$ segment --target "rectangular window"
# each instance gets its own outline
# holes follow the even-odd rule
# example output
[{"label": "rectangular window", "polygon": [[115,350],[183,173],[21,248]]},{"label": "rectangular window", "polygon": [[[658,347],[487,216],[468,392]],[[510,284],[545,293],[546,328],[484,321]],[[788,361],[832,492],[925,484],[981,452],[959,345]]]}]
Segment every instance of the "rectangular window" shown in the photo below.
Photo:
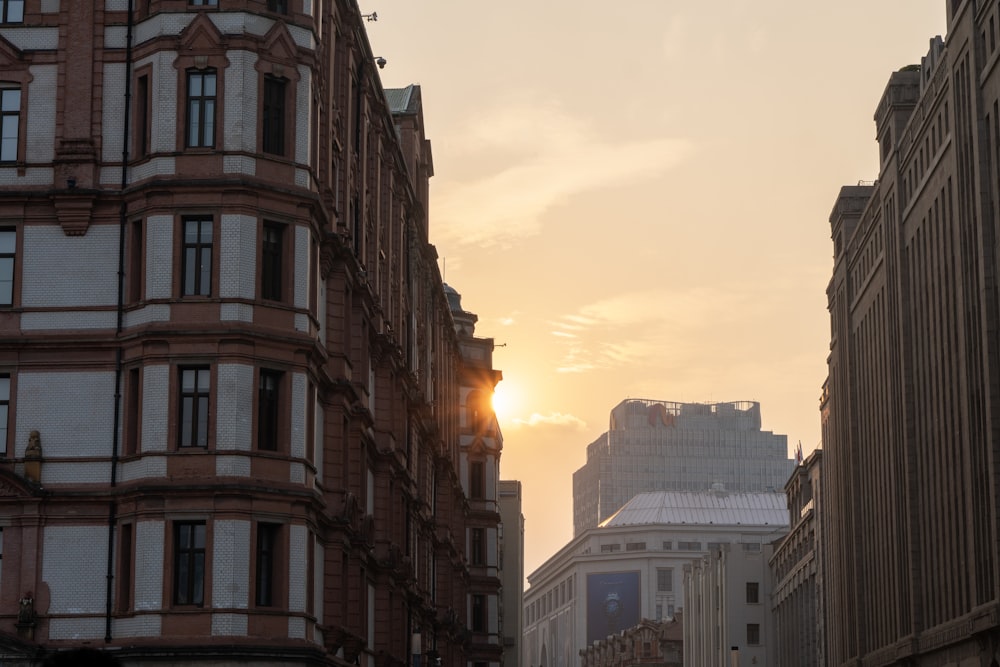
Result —
[{"label": "rectangular window", "polygon": [[181,447],[208,447],[208,427],[210,384],[210,370],[206,366],[197,368],[181,368],[180,373],[180,426],[179,443]]},{"label": "rectangular window", "polygon": [[700,542],[684,541],[678,541],[677,546],[678,550],[685,551],[702,551],[702,546]]},{"label": "rectangular window", "polygon": [[132,524],[124,524],[120,527],[118,593],[118,611],[128,611],[131,607],[132,577]]},{"label": "rectangular window", "polygon": [[657,592],[673,592],[673,572],[672,568],[657,568],[656,572],[657,574]]},{"label": "rectangular window", "polygon": [[21,92],[20,88],[5,87],[0,89],[0,162],[15,162],[18,157],[20,107],[21,109]]},{"label": "rectangular window", "polygon": [[126,419],[125,424],[124,455],[133,455],[138,452],[140,413],[140,401],[141,393],[139,368],[131,368],[128,373],[127,386]]},{"label": "rectangular window", "polygon": [[262,151],[278,155],[284,155],[285,111],[285,94],[287,80],[270,76],[265,76],[264,81],[262,119]]},{"label": "rectangular window", "polygon": [[601,547],[601,552],[606,553],[617,552],[621,550],[621,544],[602,544]]},{"label": "rectangular window", "polygon": [[14,230],[6,229],[0,231],[0,306],[13,306],[14,282],[17,236]]},{"label": "rectangular window", "polygon": [[470,464],[470,497],[473,499],[484,499],[484,487],[485,465],[483,461],[472,461]]},{"label": "rectangular window", "polygon": [[132,221],[129,228],[130,232],[128,277],[128,294],[129,302],[136,303],[142,299],[142,272],[144,255],[143,248],[142,220]]},{"label": "rectangular window", "polygon": [[0,454],[6,455],[7,449],[7,437],[9,425],[9,412],[11,381],[11,377],[9,373],[0,374]]},{"label": "rectangular window", "polygon": [[671,541],[664,541],[662,544],[662,549],[666,551],[673,550],[673,542]]},{"label": "rectangular window", "polygon": [[646,551],[646,542],[627,542],[625,546],[626,546],[626,551]]},{"label": "rectangular window", "polygon": [[135,99],[136,101],[135,152],[137,158],[145,157],[149,151],[149,134],[150,96],[149,75],[138,76]]},{"label": "rectangular window", "polygon": [[287,14],[288,10],[288,4],[287,0],[268,0],[267,5],[268,11],[283,14]]},{"label": "rectangular window", "polygon": [[486,613],[486,596],[481,594],[472,594],[472,632],[487,632]]},{"label": "rectangular window", "polygon": [[216,73],[210,69],[203,71],[188,71],[187,76],[187,147],[214,147],[215,143],[216,83]]},{"label": "rectangular window", "polygon": [[746,582],[746,602],[749,604],[759,604],[759,582]]},{"label": "rectangular window", "polygon": [[257,530],[256,563],[256,590],[255,594],[256,606],[272,607],[275,601],[274,583],[276,574],[275,569],[275,560],[280,524],[259,523]]},{"label": "rectangular window", "polygon": [[24,0],[0,0],[0,23],[22,23],[24,14]]},{"label": "rectangular window", "polygon": [[211,218],[190,218],[183,221],[183,264],[182,271],[183,279],[182,296],[209,296],[211,292],[213,236],[213,223]]},{"label": "rectangular window", "polygon": [[201,6],[214,7],[218,5],[218,0],[190,0],[189,3],[192,6]]},{"label": "rectangular window", "polygon": [[174,552],[173,597],[174,605],[204,605],[204,588],[206,541],[206,526],[204,521],[198,522],[174,522]]},{"label": "rectangular window", "polygon": [[470,561],[472,565],[483,565],[485,552],[484,539],[485,536],[483,528],[472,528],[470,532]]},{"label": "rectangular window", "polygon": [[258,393],[258,449],[266,451],[277,451],[279,442],[279,391],[282,374],[276,371],[266,370],[261,370],[260,375]]},{"label": "rectangular window", "polygon": [[282,300],[282,262],[283,234],[284,226],[272,223],[264,223],[261,247],[261,298],[271,300]]},{"label": "rectangular window", "polygon": [[746,628],[747,644],[752,646],[760,644],[760,625],[755,623],[747,624]]}]

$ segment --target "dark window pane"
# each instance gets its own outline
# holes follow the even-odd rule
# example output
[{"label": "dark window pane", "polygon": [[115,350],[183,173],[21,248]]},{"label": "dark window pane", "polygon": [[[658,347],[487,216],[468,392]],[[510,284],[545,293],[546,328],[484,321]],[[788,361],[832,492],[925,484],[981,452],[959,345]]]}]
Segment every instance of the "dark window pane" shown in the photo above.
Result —
[{"label": "dark window pane", "polygon": [[266,77],[264,81],[264,94],[262,116],[262,151],[278,155],[284,155],[284,130],[285,100],[286,80],[272,77]]},{"label": "dark window pane", "polygon": [[213,249],[212,240],[213,227],[211,219],[187,219],[183,224],[184,245],[183,250],[183,273],[182,296],[211,296],[212,262]]},{"label": "dark window pane", "polygon": [[179,443],[181,447],[188,447],[195,446],[204,447],[208,446],[209,417],[210,377],[208,369],[189,369],[180,370],[180,391],[179,404],[180,408],[179,425]]},{"label": "dark window pane", "polygon": [[205,549],[206,531],[204,522],[185,522],[174,524],[174,603],[184,605],[203,605],[204,599]]}]

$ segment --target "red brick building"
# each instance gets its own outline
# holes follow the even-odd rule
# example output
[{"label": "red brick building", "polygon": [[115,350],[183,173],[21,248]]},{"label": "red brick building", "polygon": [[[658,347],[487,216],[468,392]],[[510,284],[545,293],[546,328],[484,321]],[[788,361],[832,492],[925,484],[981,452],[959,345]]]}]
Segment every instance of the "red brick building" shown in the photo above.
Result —
[{"label": "red brick building", "polygon": [[[414,662],[414,651],[439,657],[443,666],[499,665],[499,652],[475,651],[467,532],[471,506],[460,438],[471,429],[466,364],[428,233],[428,180],[433,173],[430,144],[423,135],[421,89],[383,90],[356,0],[101,0],[86,2],[0,0],[0,433],[5,441],[0,467],[0,658],[25,665],[49,651],[84,644],[112,649],[126,665],[246,664],[403,666]],[[478,512],[475,525],[490,529],[491,514]]]}]

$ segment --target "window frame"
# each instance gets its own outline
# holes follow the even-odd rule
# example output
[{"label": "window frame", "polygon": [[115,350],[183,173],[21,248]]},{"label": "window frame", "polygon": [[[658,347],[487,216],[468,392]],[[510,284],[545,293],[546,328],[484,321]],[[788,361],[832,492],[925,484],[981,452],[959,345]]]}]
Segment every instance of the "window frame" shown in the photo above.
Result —
[{"label": "window frame", "polygon": [[471,593],[470,614],[471,618],[470,627],[471,631],[475,633],[487,633],[489,628],[488,621],[487,599],[485,594],[479,593]]},{"label": "window frame", "polygon": [[673,582],[673,568],[660,568],[656,568],[657,584],[656,593],[674,593]]},{"label": "window frame", "polygon": [[[257,394],[257,430],[256,447],[257,451],[279,452],[281,448],[280,434],[282,430],[282,416],[281,402],[284,376],[284,372],[263,368],[258,371]],[[265,397],[265,381],[271,381],[271,397]]]},{"label": "window frame", "polygon": [[[17,301],[17,280],[18,264],[17,260],[19,239],[18,229],[11,227],[0,227],[0,285],[4,284],[2,271],[9,260],[9,274],[10,294],[9,300],[0,288],[0,309],[14,307]],[[12,250],[7,251],[5,247],[8,233],[12,237]]]},{"label": "window frame", "polygon": [[141,366],[135,366],[128,369],[126,384],[126,392],[123,449],[123,456],[133,456],[139,453],[141,438],[142,377]]},{"label": "window frame", "polygon": [[281,551],[282,524],[270,522],[257,522],[255,549],[254,603],[256,607],[272,608],[278,606],[281,596],[277,585],[280,581],[279,572],[279,558]]},{"label": "window frame", "polygon": [[144,224],[142,218],[131,222],[127,228],[128,242],[127,293],[129,303],[137,303],[143,300],[145,277],[144,265],[145,253],[143,228]]},{"label": "window frame", "polygon": [[13,374],[9,372],[0,372],[0,438],[2,438],[2,447],[0,447],[0,451],[7,455],[11,454],[7,449],[11,443],[10,433],[11,421],[11,409],[14,384]]},{"label": "window frame", "polygon": [[[219,104],[219,78],[218,71],[215,67],[195,68],[185,70],[185,147],[189,149],[214,149],[216,145],[218,123],[217,123]],[[196,78],[200,79],[201,94],[197,95],[192,94],[192,81]],[[211,77],[213,91],[211,95],[204,94],[206,77]],[[210,137],[206,137],[206,120],[211,119]],[[211,113],[206,113],[206,103],[210,103]],[[193,125],[193,116],[197,116],[197,126]],[[198,103],[197,111],[193,107],[194,103]],[[196,137],[191,136],[196,133]]]},{"label": "window frame", "polygon": [[289,5],[288,0],[267,0],[266,7],[267,5],[267,11],[278,14],[287,15],[289,11]]},{"label": "window frame", "polygon": [[218,7],[218,0],[188,0],[189,6],[198,7]]},{"label": "window frame", "polygon": [[[24,112],[25,94],[25,86],[18,82],[5,81],[0,83],[0,164],[9,165],[18,163],[22,155],[23,127],[21,121],[25,116]],[[14,133],[12,137],[5,136],[8,117],[15,119]],[[6,94],[16,92],[17,96],[16,105],[12,103],[15,108],[7,108]],[[9,139],[13,139],[13,155],[7,155],[5,148],[5,142]]]},{"label": "window frame", "polygon": [[469,498],[475,500],[485,500],[485,495],[486,482],[485,473],[485,461],[477,460],[473,460],[469,462]]},{"label": "window frame", "polygon": [[486,558],[486,532],[484,528],[480,527],[470,527],[470,546],[469,561],[472,566],[482,566],[487,565]]},{"label": "window frame", "polygon": [[[178,383],[177,390],[178,403],[177,408],[177,446],[179,450],[208,449],[212,439],[212,394],[211,390],[212,382],[212,370],[210,366],[204,365],[186,365],[178,367],[177,379]],[[192,413],[189,420],[190,428],[185,434],[185,402],[188,398],[192,399]],[[195,373],[193,390],[189,392],[185,391],[185,373]],[[202,439],[198,425],[201,419],[201,414],[199,408],[204,405],[204,435]],[[202,378],[207,379],[207,385],[202,392],[200,382]],[[186,443],[186,434],[190,442]]]},{"label": "window frame", "polygon": [[285,77],[272,74],[264,74],[262,82],[261,97],[261,120],[260,124],[261,138],[261,152],[281,157],[286,156],[286,127],[285,120],[289,115],[288,93],[290,80]]},{"label": "window frame", "polygon": [[746,604],[760,604],[760,589],[759,582],[753,581],[748,581],[745,586],[746,598]]},{"label": "window frame", "polygon": [[135,104],[133,148],[135,159],[142,159],[148,157],[151,151],[151,131],[152,67],[144,67],[141,72],[138,72],[135,81]]},{"label": "window frame", "polygon": [[[24,19],[26,0],[0,0],[0,24],[7,25],[18,25],[24,23]],[[11,20],[9,17],[9,10],[12,5],[20,7],[20,19]]]},{"label": "window frame", "polygon": [[133,597],[134,536],[133,523],[122,523],[119,528],[118,565],[118,579],[116,607],[119,612],[127,612],[132,609]]},{"label": "window frame", "polygon": [[[185,298],[211,298],[213,293],[215,258],[215,235],[216,227],[213,215],[189,215],[181,217],[180,236],[180,297]],[[188,268],[190,260],[188,256],[189,250],[193,250],[197,269],[190,277],[194,284],[189,284]],[[196,241],[188,243],[188,226],[192,224],[197,225]],[[202,225],[208,224],[207,243],[204,239],[205,235]],[[203,265],[206,256],[208,260],[208,267],[207,272]],[[207,275],[207,286],[203,284]]]},{"label": "window frame", "polygon": [[[206,520],[185,520],[183,521],[174,521],[172,525],[173,545],[173,570],[171,580],[171,599],[174,606],[182,606],[205,607],[206,578],[208,573],[207,561],[208,547],[208,533]],[[182,563],[186,564],[186,569],[195,573],[195,577],[188,577],[186,583],[181,580]],[[190,529],[192,539],[185,541],[182,537],[183,529]],[[198,547],[198,537],[202,539]]]},{"label": "window frame", "polygon": [[746,637],[748,646],[758,646],[761,644],[760,631],[760,623],[748,623],[746,626]]},{"label": "window frame", "polygon": [[[261,230],[260,281],[260,299],[281,302],[285,300],[283,273],[285,262],[284,254],[286,245],[285,238],[287,225],[271,221],[264,221]],[[273,241],[269,236],[274,236]]]}]

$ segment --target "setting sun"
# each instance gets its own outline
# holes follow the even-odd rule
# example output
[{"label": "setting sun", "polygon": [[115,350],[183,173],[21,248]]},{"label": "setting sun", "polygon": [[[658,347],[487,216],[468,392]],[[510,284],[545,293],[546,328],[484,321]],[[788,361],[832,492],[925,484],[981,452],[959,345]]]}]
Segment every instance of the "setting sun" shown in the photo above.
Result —
[{"label": "setting sun", "polygon": [[492,397],[492,406],[499,422],[503,422],[512,417],[516,409],[516,388],[510,385],[508,381],[505,380],[497,385]]}]

